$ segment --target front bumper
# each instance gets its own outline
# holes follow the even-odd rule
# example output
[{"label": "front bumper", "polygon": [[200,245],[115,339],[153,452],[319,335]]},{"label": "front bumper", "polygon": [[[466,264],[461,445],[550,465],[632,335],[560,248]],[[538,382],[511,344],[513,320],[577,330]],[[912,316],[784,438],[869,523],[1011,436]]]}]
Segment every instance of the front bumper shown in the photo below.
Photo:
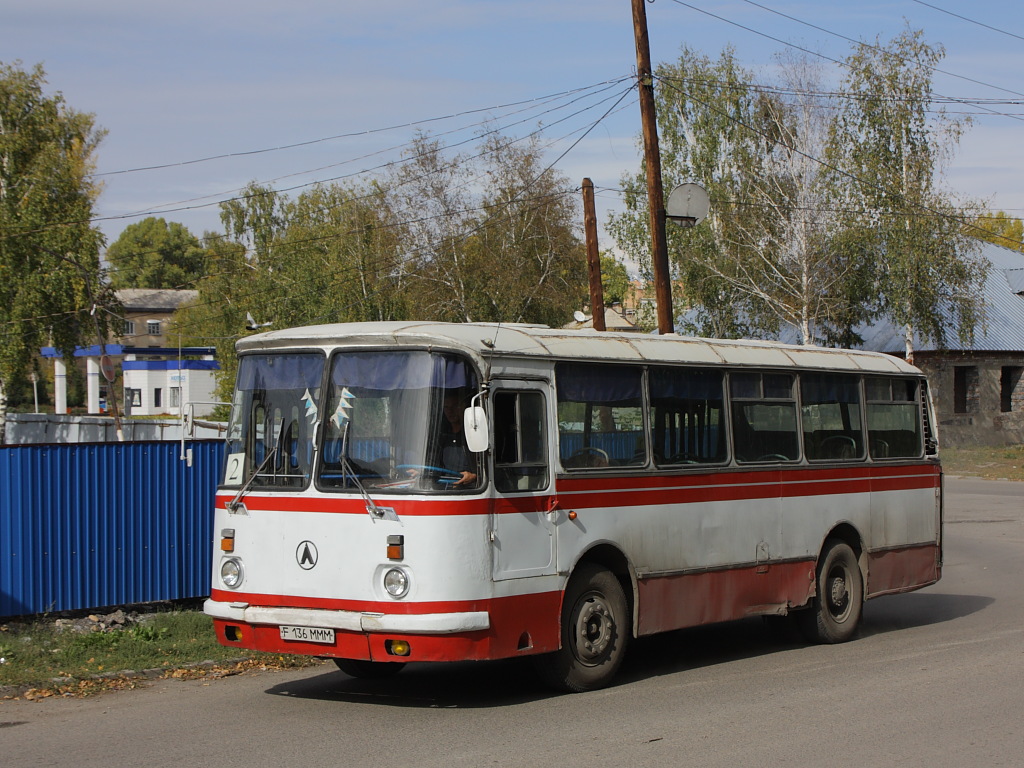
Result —
[{"label": "front bumper", "polygon": [[243,603],[228,603],[207,599],[204,604],[204,612],[213,618],[253,625],[277,626],[289,625],[331,628],[347,632],[378,633],[397,633],[415,635],[434,635],[457,634],[487,630],[491,627],[489,612],[483,611],[417,614],[390,614],[373,612],[253,606]]}]

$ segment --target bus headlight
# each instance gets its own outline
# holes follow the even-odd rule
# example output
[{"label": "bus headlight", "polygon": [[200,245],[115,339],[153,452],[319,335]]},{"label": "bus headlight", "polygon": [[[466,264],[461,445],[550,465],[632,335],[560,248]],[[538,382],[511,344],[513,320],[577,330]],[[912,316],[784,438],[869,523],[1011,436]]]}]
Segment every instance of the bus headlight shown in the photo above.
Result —
[{"label": "bus headlight", "polygon": [[410,582],[407,572],[400,568],[390,568],[384,573],[383,580],[383,584],[386,591],[390,596],[397,598],[402,598],[409,592]]},{"label": "bus headlight", "polygon": [[227,587],[233,589],[238,587],[241,583],[243,579],[243,568],[241,560],[234,558],[227,558],[222,563],[220,573],[223,584]]}]

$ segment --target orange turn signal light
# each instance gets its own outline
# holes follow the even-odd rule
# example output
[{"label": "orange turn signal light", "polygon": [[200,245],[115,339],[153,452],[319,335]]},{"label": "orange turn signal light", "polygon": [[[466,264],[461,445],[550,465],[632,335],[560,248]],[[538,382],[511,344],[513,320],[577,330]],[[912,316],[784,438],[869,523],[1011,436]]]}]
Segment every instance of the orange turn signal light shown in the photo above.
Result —
[{"label": "orange turn signal light", "polygon": [[404,535],[389,535],[387,538],[387,558],[390,560],[400,560],[404,558]]},{"label": "orange turn signal light", "polygon": [[229,553],[234,551],[234,539],[235,533],[234,529],[223,529],[221,532],[221,540],[220,547],[223,552]]}]

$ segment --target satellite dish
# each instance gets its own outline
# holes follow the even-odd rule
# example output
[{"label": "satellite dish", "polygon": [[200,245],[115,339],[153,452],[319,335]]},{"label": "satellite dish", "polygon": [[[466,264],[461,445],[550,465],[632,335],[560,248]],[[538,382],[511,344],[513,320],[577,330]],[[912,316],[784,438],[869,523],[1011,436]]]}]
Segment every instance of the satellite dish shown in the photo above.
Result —
[{"label": "satellite dish", "polygon": [[587,318],[585,314],[581,310],[576,310],[573,315],[575,321],[581,323],[585,322]]},{"label": "satellite dish", "polygon": [[666,207],[666,214],[667,218],[677,221],[682,225],[688,227],[695,226],[700,223],[707,217],[710,208],[708,192],[699,184],[693,183],[685,183],[674,188],[669,197]]}]

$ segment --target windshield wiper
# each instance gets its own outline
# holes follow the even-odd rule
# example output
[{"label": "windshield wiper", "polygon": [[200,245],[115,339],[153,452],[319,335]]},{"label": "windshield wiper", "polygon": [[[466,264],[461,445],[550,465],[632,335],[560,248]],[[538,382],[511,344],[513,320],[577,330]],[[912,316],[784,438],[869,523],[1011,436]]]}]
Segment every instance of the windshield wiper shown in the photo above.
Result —
[{"label": "windshield wiper", "polygon": [[343,469],[350,477],[362,496],[367,512],[373,520],[384,519],[400,522],[396,512],[393,508],[379,506],[371,497],[359,479],[347,455],[348,439],[348,430],[351,422],[346,421],[342,439],[342,444],[340,454],[340,461]]},{"label": "windshield wiper", "polygon": [[233,514],[238,512],[240,508],[244,510],[244,505],[239,501],[242,497],[249,489],[258,476],[259,476],[276,455],[284,437],[285,426],[285,422],[282,420],[280,431],[276,440],[261,463],[250,475],[231,501],[225,503],[226,509]]}]

